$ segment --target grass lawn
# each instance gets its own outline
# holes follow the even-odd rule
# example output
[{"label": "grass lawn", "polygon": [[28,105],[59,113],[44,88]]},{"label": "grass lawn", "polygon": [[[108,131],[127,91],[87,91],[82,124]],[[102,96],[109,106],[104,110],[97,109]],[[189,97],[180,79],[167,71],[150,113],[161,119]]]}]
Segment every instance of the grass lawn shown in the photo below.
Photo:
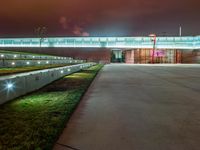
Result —
[{"label": "grass lawn", "polygon": [[75,64],[61,64],[63,65],[59,64],[54,64],[56,65],[46,65],[36,66],[22,67],[4,68],[0,68],[0,76],[13,74],[27,72],[39,70],[53,68],[66,66],[73,65]]},{"label": "grass lawn", "polygon": [[72,74],[54,82],[38,91],[26,96],[17,99],[0,106],[0,150],[46,150],[51,149],[55,141],[63,129],[65,125],[71,114],[79,102],[82,96],[89,86],[93,80],[98,71],[102,68],[102,65],[97,65],[88,69]]},{"label": "grass lawn", "polygon": [[41,56],[52,56],[54,55],[42,54],[35,53],[27,52],[20,52],[16,51],[4,50],[0,50],[0,54],[1,53],[7,54],[5,53],[12,54],[17,54],[28,55]]}]

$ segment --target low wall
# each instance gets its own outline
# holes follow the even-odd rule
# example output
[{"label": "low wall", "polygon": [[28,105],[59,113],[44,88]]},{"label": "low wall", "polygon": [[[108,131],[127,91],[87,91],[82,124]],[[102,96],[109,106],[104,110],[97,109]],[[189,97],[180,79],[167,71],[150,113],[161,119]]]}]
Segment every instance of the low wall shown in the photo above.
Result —
[{"label": "low wall", "polygon": [[0,68],[18,67],[36,66],[46,65],[61,64],[79,63],[82,63],[86,61],[82,60],[7,60],[1,59],[0,62]]},{"label": "low wall", "polygon": [[10,53],[6,53],[0,52],[0,59],[73,59],[70,57],[65,57],[51,56],[40,55],[38,54],[39,55],[33,54],[20,54]]},{"label": "low wall", "polygon": [[96,63],[83,63],[85,64],[81,64],[63,67],[55,68],[51,69],[47,69],[39,71],[35,71],[26,73],[21,73],[16,75],[12,75],[0,77],[0,104],[2,104],[8,101],[36,90],[62,77],[78,71],[82,69],[87,68],[94,65]]}]

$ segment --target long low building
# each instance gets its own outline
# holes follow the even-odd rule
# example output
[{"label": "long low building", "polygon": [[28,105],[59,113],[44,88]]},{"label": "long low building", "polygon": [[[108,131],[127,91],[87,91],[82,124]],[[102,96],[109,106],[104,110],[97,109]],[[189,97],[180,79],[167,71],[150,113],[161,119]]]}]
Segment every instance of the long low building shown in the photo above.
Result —
[{"label": "long low building", "polygon": [[136,63],[140,63],[144,64],[149,63],[200,63],[200,36],[184,36],[180,37],[58,37],[36,38],[0,38],[0,48],[13,49],[22,49],[23,51],[36,52],[34,53],[42,52],[46,54],[58,55],[67,57],[71,57],[88,60],[89,61],[101,62],[106,63],[115,62]]},{"label": "long low building", "polygon": [[[46,38],[0,38],[0,47],[8,48],[17,47],[33,47],[31,48],[38,47],[57,47],[57,48],[61,47],[70,48],[152,48],[153,44],[152,39],[152,37],[50,37]],[[186,36],[182,37],[156,37],[156,47],[162,49],[200,49],[200,36]]]}]

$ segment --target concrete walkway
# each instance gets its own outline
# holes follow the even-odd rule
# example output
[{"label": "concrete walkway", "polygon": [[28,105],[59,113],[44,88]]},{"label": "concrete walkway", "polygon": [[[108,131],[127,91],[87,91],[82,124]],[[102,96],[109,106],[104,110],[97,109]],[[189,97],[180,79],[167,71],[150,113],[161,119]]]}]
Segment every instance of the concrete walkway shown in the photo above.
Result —
[{"label": "concrete walkway", "polygon": [[61,135],[54,148],[54,150],[70,150],[74,149],[83,150],[200,150],[200,65],[137,65],[111,64],[105,66],[98,76],[95,81],[86,94]]}]

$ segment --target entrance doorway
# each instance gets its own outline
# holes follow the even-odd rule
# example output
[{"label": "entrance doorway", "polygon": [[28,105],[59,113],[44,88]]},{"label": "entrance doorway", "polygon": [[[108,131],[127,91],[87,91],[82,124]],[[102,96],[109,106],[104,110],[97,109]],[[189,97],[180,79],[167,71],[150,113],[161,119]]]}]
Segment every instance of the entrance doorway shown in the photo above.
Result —
[{"label": "entrance doorway", "polygon": [[121,63],[125,62],[125,52],[121,50],[117,50],[119,49],[115,50],[112,50],[111,53],[111,62],[114,63]]}]

